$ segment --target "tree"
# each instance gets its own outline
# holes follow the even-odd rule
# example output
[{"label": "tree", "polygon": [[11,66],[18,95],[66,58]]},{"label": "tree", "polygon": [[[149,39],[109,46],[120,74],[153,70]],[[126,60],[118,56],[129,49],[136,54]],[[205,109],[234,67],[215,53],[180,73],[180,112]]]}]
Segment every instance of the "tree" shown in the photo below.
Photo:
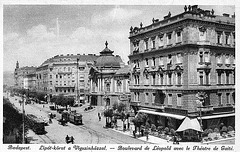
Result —
[{"label": "tree", "polygon": [[139,132],[140,130],[141,125],[144,125],[145,124],[147,119],[147,115],[143,113],[138,113],[134,119],[131,121],[133,122],[135,127],[135,131],[137,131],[137,128],[139,128]]},{"label": "tree", "polygon": [[107,109],[104,111],[104,115],[106,118],[106,127],[110,126],[109,127],[111,126],[111,122],[109,122],[109,119],[112,119],[113,115],[113,109]]}]

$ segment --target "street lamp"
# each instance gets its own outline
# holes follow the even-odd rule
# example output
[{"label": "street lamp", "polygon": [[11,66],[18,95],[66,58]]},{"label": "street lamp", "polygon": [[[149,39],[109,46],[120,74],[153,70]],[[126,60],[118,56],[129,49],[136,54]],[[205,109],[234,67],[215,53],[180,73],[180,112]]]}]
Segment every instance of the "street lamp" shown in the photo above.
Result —
[{"label": "street lamp", "polygon": [[206,93],[204,92],[198,92],[196,95],[197,99],[197,103],[201,104],[200,105],[200,107],[198,107],[199,109],[200,125],[201,129],[203,130],[202,115],[202,110],[203,106],[202,106],[206,98],[208,97]]},{"label": "street lamp", "polygon": [[77,85],[76,96],[77,104],[79,100],[77,99],[79,99],[78,88],[78,72],[79,64],[78,66],[79,58],[77,58]]},{"label": "street lamp", "polygon": [[22,109],[23,113],[22,117],[23,123],[23,127],[22,140],[22,144],[26,143],[25,142],[25,125],[24,127],[25,123],[25,111],[24,106],[25,102],[24,104],[24,98],[25,94],[23,95],[22,96],[22,103],[23,101],[22,105]]}]

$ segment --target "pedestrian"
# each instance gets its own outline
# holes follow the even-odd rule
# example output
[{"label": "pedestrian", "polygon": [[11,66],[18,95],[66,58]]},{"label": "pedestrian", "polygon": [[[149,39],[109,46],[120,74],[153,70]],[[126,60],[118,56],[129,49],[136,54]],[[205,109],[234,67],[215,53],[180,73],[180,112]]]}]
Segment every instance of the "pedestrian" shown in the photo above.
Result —
[{"label": "pedestrian", "polygon": [[74,143],[74,139],[72,135],[70,138],[70,141],[73,145]]},{"label": "pedestrian", "polygon": [[69,140],[69,136],[67,135],[65,139],[65,140],[68,145]]}]

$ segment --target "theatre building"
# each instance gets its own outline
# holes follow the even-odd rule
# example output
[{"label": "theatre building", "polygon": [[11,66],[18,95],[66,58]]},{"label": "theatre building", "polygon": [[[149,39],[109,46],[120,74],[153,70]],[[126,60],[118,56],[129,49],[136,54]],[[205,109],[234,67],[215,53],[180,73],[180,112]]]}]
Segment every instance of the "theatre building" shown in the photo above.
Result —
[{"label": "theatre building", "polygon": [[202,129],[213,128],[218,127],[221,122],[226,126],[230,126],[235,127],[235,15],[224,14],[222,15],[216,15],[213,10],[203,10],[196,5],[192,6],[185,6],[183,13],[173,16],[169,13],[165,16],[163,20],[156,19],[152,19],[152,24],[145,26],[141,23],[139,27],[130,27],[130,53],[129,57],[131,65],[131,80],[130,84],[131,100],[131,105],[136,111],[148,114],[150,121],[157,126],[162,126],[177,129],[186,117],[191,118],[197,118],[202,125]]},{"label": "theatre building", "polygon": [[130,93],[129,86],[130,80],[129,82],[130,70],[129,66],[124,65],[123,61],[119,55],[113,55],[113,51],[108,48],[108,43],[106,42],[105,44],[106,46],[104,50],[100,52],[100,56],[97,58],[95,63],[89,72],[90,87],[89,100],[91,101],[91,105],[97,105],[104,106],[108,107],[114,105],[112,104],[122,102],[125,103],[129,108]]}]

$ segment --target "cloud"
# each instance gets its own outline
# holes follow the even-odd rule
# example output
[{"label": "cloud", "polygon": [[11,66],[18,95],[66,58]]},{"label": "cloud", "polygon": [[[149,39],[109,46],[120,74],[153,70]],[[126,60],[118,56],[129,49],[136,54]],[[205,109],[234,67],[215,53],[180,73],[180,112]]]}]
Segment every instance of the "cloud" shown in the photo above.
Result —
[{"label": "cloud", "polygon": [[142,12],[142,11],[134,9],[127,9],[121,8],[118,6],[116,6],[116,7],[101,14],[93,14],[92,18],[91,19],[93,24],[103,24],[111,22],[115,22],[120,23],[125,22],[130,19],[143,13]]},{"label": "cloud", "polygon": [[16,40],[17,39],[19,35],[16,33],[10,33],[6,35],[4,35],[3,40],[4,38],[4,42],[9,41]]},{"label": "cloud", "polygon": [[80,27],[76,29],[70,36],[71,39],[78,40],[89,40],[93,38],[95,34],[94,33],[94,32],[87,28],[83,27]]},{"label": "cloud", "polygon": [[52,39],[56,37],[56,36],[53,31],[48,31],[46,26],[42,25],[37,25],[39,26],[35,26],[28,30],[27,31],[27,35],[31,38],[40,40],[45,39]]}]

